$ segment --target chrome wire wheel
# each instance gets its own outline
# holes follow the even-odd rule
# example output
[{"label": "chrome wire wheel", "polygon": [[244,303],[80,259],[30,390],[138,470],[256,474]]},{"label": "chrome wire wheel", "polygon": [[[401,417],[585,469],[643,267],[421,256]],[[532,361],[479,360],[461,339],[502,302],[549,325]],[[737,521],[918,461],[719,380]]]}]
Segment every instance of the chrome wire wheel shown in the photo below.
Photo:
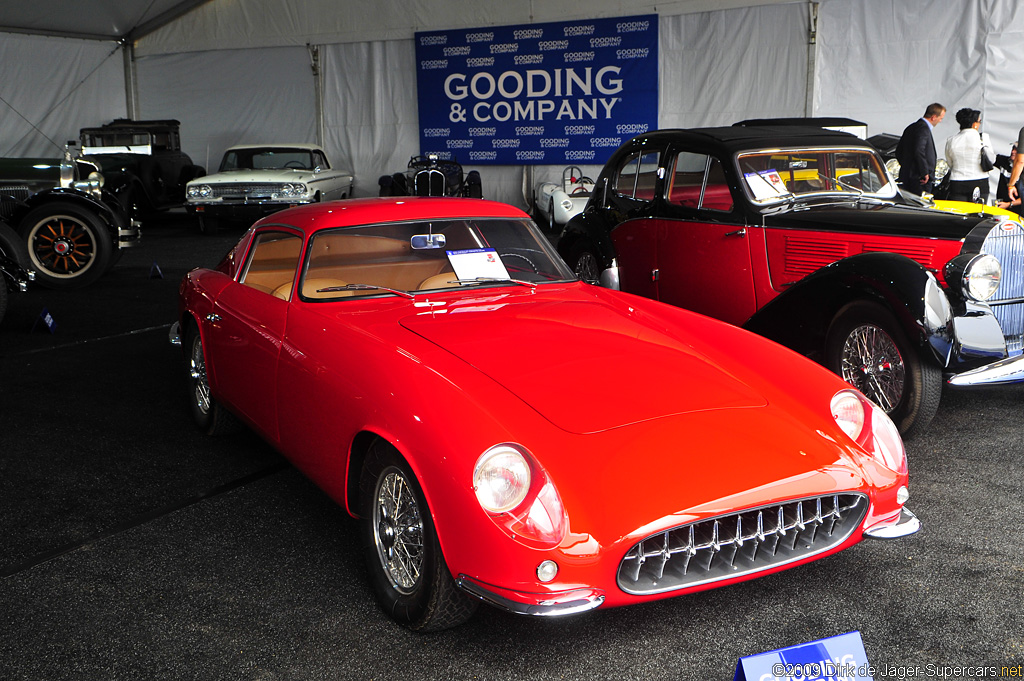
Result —
[{"label": "chrome wire wheel", "polygon": [[208,415],[211,410],[211,401],[205,361],[202,344],[199,334],[195,333],[192,338],[189,360],[189,375],[192,391],[192,401],[201,414]]},{"label": "chrome wire wheel", "polygon": [[590,282],[596,282],[600,275],[600,268],[595,255],[591,251],[583,250],[576,259],[574,269],[575,273],[580,279]]},{"label": "chrome wire wheel", "polygon": [[902,399],[905,390],[906,370],[903,359],[894,340],[880,327],[870,324],[864,324],[854,328],[846,338],[842,348],[841,363],[841,377],[862,392],[887,412],[893,412]]},{"label": "chrome wire wheel", "polygon": [[378,558],[385,574],[395,590],[404,595],[412,593],[419,582],[424,566],[424,527],[417,499],[402,471],[392,465],[380,474],[373,499],[372,529]]}]

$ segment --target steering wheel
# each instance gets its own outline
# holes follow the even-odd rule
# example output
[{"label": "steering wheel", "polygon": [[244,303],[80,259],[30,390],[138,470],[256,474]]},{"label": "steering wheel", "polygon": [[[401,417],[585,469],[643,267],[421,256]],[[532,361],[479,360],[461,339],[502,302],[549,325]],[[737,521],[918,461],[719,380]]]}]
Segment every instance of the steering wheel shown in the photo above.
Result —
[{"label": "steering wheel", "polygon": [[296,160],[292,160],[287,162],[284,166],[285,168],[302,169],[306,169],[302,162]]},{"label": "steering wheel", "polygon": [[507,257],[516,257],[521,258],[527,262],[534,273],[539,274],[539,268],[527,256],[517,253],[508,252],[504,253],[499,256],[503,259]]}]

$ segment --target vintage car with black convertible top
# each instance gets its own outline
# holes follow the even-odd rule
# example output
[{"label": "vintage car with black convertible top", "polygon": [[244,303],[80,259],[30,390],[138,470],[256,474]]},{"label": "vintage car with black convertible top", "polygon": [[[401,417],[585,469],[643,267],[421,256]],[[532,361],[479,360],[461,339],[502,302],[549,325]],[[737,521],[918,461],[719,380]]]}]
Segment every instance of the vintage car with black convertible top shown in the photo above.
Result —
[{"label": "vintage car with black convertible top", "polygon": [[1024,229],[1017,221],[979,214],[954,214],[907,204],[874,147],[852,135],[814,127],[750,126],[655,131],[633,138],[615,152],[602,171],[587,209],[566,225],[558,244],[559,253],[582,278],[706,314],[764,335],[823,363],[883,407],[908,437],[924,428],[936,413],[944,382],[958,386],[1020,382],[1024,379]]},{"label": "vintage car with black convertible top", "polygon": [[187,182],[205,174],[205,168],[194,164],[191,158],[180,147],[180,122],[172,119],[150,120],[116,119],[105,125],[80,129],[81,152],[99,166],[109,187],[132,217],[139,217],[181,206]]},{"label": "vintage car with black convertible top", "polygon": [[92,283],[117,262],[122,250],[139,244],[140,228],[124,210],[116,196],[105,187],[105,178],[91,159],[73,156],[70,142],[61,158],[0,158],[0,218],[12,228],[27,248],[25,268],[36,272],[36,282],[51,288],[76,288]]}]

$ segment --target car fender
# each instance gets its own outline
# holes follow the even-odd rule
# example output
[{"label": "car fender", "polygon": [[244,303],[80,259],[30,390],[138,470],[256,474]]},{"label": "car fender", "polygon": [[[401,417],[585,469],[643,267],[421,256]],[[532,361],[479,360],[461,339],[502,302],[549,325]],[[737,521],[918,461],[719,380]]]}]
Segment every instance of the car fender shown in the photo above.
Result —
[{"label": "car fender", "polygon": [[556,246],[559,255],[572,266],[570,259],[578,243],[586,243],[593,247],[602,269],[611,267],[616,255],[616,251],[610,236],[611,230],[605,226],[599,214],[585,211],[575,216],[567,222],[559,239]]},{"label": "car fender", "polygon": [[[849,303],[864,300],[876,302],[892,312],[912,345],[927,350],[940,366],[946,367],[959,360],[955,355],[959,350],[954,316],[958,309],[967,311],[965,300],[951,299],[938,283],[934,275],[914,260],[895,253],[862,253],[833,263],[814,272],[788,288],[763,307],[741,326],[815,359],[823,360],[828,329],[836,314]],[[995,318],[987,306],[971,304],[970,315]],[[979,330],[982,344],[991,344],[993,331]],[[1000,346],[1004,342],[996,324],[995,329]]]}]

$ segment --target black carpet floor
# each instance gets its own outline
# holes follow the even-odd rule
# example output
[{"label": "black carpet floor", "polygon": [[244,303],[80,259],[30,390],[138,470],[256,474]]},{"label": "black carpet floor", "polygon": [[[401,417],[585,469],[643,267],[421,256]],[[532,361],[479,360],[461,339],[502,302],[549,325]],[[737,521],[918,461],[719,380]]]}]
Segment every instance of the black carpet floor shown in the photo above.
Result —
[{"label": "black carpet floor", "polygon": [[[485,607],[463,627],[424,637],[398,628],[377,608],[364,579],[354,522],[250,432],[214,439],[195,432],[188,413],[180,354],[166,342],[181,277],[190,267],[214,265],[240,233],[201,237],[181,215],[146,224],[142,247],[129,251],[102,280],[80,291],[56,292],[37,287],[17,297],[0,329],[0,680],[127,679],[731,679],[739,657],[859,629],[872,665],[891,668],[876,679],[907,675],[975,679],[979,668],[1024,665],[1024,493],[1024,386],[945,393],[938,418],[925,435],[910,442],[911,507],[925,523],[921,534],[896,542],[869,542],[801,568],[730,587],[651,604],[553,620],[516,617]],[[52,335],[35,322],[45,308],[58,324]]]}]

